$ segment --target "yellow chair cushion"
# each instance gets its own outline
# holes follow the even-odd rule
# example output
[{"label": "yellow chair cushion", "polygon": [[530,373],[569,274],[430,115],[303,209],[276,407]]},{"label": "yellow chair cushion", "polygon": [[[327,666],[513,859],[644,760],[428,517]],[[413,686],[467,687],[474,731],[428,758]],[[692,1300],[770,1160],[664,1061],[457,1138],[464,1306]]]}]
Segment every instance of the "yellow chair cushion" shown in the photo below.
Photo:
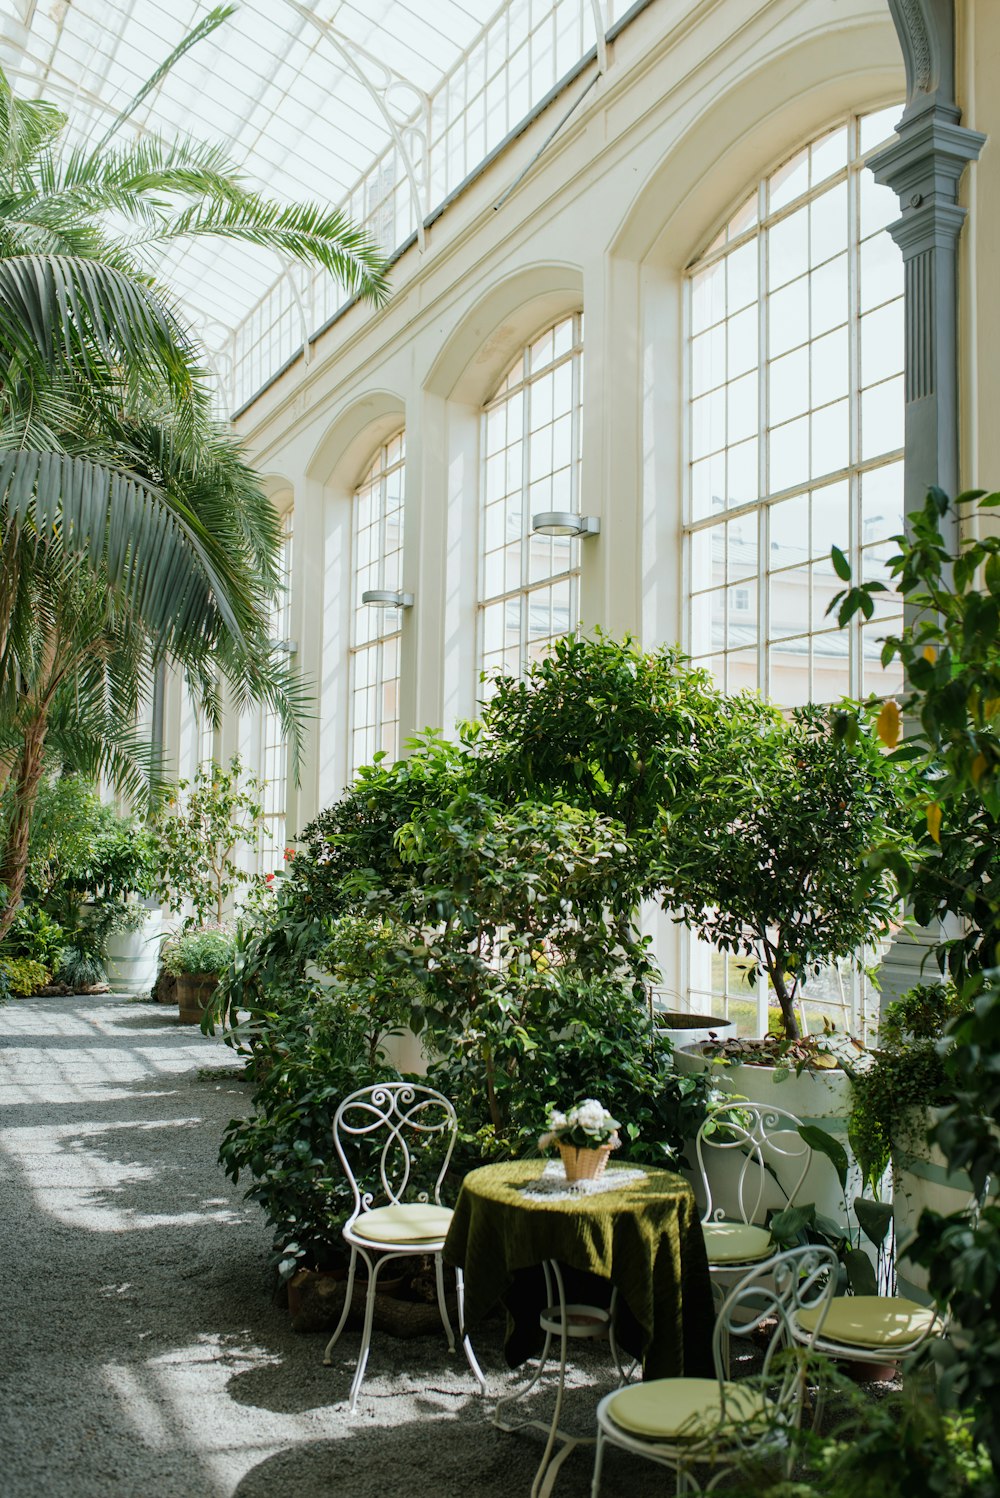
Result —
[{"label": "yellow chair cushion", "polygon": [[446,1236],[453,1216],[452,1209],[433,1204],[417,1203],[399,1203],[376,1208],[362,1214],[350,1225],[354,1236],[376,1243],[393,1244],[439,1240]]},{"label": "yellow chair cushion", "polygon": [[776,1251],[768,1230],[761,1227],[735,1222],[703,1223],[703,1231],[709,1264],[714,1265],[760,1261]]},{"label": "yellow chair cushion", "polygon": [[[718,1428],[722,1417],[721,1390],[717,1379],[667,1378],[630,1386],[622,1390],[611,1399],[607,1408],[613,1422],[623,1430],[642,1437],[667,1440],[695,1440],[708,1436]],[[765,1413],[769,1403],[759,1387],[729,1381],[726,1386],[725,1422],[744,1424]]]},{"label": "yellow chair cushion", "polygon": [[[832,1300],[820,1332],[821,1339],[864,1348],[889,1349],[907,1346],[925,1334],[934,1320],[934,1311],[903,1297],[855,1296],[839,1296]],[[808,1333],[814,1329],[819,1312],[819,1308],[799,1311],[796,1316],[798,1326]]]}]

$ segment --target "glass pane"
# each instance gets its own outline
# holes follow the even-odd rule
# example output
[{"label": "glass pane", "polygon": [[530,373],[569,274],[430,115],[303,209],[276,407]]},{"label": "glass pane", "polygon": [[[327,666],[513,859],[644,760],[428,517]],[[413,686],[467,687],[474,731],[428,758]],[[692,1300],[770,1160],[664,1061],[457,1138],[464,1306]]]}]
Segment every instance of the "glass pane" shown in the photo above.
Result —
[{"label": "glass pane", "polygon": [[839,482],[813,491],[812,502],[811,556],[818,561],[821,570],[825,569],[833,573],[830,555],[832,547],[837,546],[847,554],[850,546],[850,491],[847,482]]},{"label": "glass pane", "polygon": [[862,545],[901,534],[904,528],[903,481],[903,463],[895,463],[864,473],[861,478]]},{"label": "glass pane", "polygon": [[740,582],[756,577],[758,566],[758,519],[756,514],[750,514],[730,521],[726,528],[727,574],[729,582]]},{"label": "glass pane", "polygon": [[847,160],[847,128],[842,126],[813,143],[810,148],[811,166],[811,178],[813,185],[817,185],[827,177],[844,168]]},{"label": "glass pane", "polygon": [[902,105],[895,104],[866,115],[860,120],[860,150],[864,156],[878,145],[888,140],[894,133],[902,111]]},{"label": "glass pane", "polygon": [[730,318],[726,325],[728,344],[728,377],[734,378],[756,367],[758,360],[758,307],[755,303]]},{"label": "glass pane", "polygon": [[769,579],[769,603],[768,630],[771,638],[803,634],[811,628],[810,592],[810,569],[806,567],[797,567],[786,571],[772,574]]},{"label": "glass pane", "polygon": [[815,478],[849,467],[850,459],[849,430],[849,404],[847,400],[842,400],[813,413],[811,432],[811,473]]},{"label": "glass pane", "polygon": [[691,349],[691,365],[692,395],[697,396],[723,383],[726,378],[726,324],[720,323],[716,327],[693,339]]},{"label": "glass pane", "polygon": [[901,376],[861,392],[861,450],[863,458],[870,458],[902,447],[904,426],[904,403],[903,380]]},{"label": "glass pane", "polygon": [[846,326],[814,340],[810,350],[811,380],[811,398],[813,406],[822,406],[833,400],[847,396],[849,385],[849,346]]},{"label": "glass pane", "polygon": [[758,285],[757,244],[752,240],[744,246],[732,251],[726,258],[727,290],[727,311],[732,313],[756,300]]},{"label": "glass pane", "polygon": [[799,152],[772,174],[768,182],[769,211],[774,211],[790,203],[807,190],[809,183],[809,153],[807,148]]},{"label": "glass pane", "polygon": [[730,508],[756,501],[759,497],[758,450],[758,442],[756,437],[748,441],[729,447],[727,471],[728,478],[726,491]]},{"label": "glass pane", "polygon": [[809,280],[805,277],[768,296],[768,351],[771,359],[807,341],[809,334]]},{"label": "glass pane", "polygon": [[769,489],[775,493],[799,484],[808,478],[810,469],[809,418],[804,417],[772,430],[769,434]]},{"label": "glass pane", "polygon": [[727,416],[727,440],[731,443],[743,441],[755,433],[758,425],[757,376],[755,371],[731,383],[728,387]]},{"label": "glass pane", "polygon": [[809,268],[809,219],[807,209],[802,208],[781,221],[768,231],[768,287],[773,290],[784,285],[803,274]]},{"label": "glass pane", "polygon": [[901,253],[889,235],[883,233],[862,244],[860,250],[860,310],[865,311],[899,296],[903,288],[903,277]]},{"label": "glass pane", "polygon": [[772,361],[769,370],[768,419],[770,425],[777,425],[805,413],[809,407],[809,352],[805,347]]},{"label": "glass pane", "polygon": [[904,322],[902,297],[862,317],[860,327],[861,365],[861,384],[865,386],[876,383],[902,371],[904,358]]},{"label": "glass pane", "polygon": [[692,317],[692,331],[696,333],[702,331],[725,316],[725,265],[723,261],[695,274],[692,278],[691,313]]},{"label": "glass pane", "polygon": [[847,208],[847,182],[836,185],[810,203],[811,263],[815,265],[846,250],[848,225]]},{"label": "glass pane", "polygon": [[723,452],[691,464],[691,490],[692,520],[702,519],[724,507],[726,491],[726,460]]},{"label": "glass pane", "polygon": [[772,570],[799,564],[809,556],[809,495],[803,495],[769,507],[768,515],[769,551],[768,567]]},{"label": "glass pane", "polygon": [[847,258],[846,254],[827,262],[810,275],[811,321],[812,336],[816,337],[847,321],[848,315],[848,287]]}]

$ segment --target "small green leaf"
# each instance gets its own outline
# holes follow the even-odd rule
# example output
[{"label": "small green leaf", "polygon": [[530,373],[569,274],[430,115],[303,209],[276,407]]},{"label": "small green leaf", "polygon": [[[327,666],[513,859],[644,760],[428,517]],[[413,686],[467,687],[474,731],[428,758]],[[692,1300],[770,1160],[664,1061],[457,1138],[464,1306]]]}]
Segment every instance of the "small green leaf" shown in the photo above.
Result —
[{"label": "small green leaf", "polygon": [[843,1256],[851,1289],[855,1295],[877,1295],[877,1283],[874,1267],[865,1252],[860,1249],[850,1249]]},{"label": "small green leaf", "polygon": [[851,575],[851,568],[850,563],[842,550],[835,545],[831,549],[831,558],[835,573],[843,581],[850,581]]}]

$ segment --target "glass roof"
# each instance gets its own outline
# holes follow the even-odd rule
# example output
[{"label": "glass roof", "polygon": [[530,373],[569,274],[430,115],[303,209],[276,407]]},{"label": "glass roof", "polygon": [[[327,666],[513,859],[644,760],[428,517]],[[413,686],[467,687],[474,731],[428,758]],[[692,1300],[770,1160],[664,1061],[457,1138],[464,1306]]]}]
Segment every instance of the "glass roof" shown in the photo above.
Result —
[{"label": "glass roof", "polygon": [[[422,228],[422,221],[595,45],[598,26],[606,30],[629,7],[622,0],[356,0],[243,0],[226,23],[182,58],[124,128],[224,142],[249,179],[274,198],[331,201],[367,223],[388,253]],[[183,37],[213,9],[210,0],[5,0],[0,6],[0,61],[18,92],[52,100],[68,110],[77,138],[95,138]],[[274,254],[230,243],[204,242],[172,246],[159,266],[213,352],[230,409],[242,404],[344,301],[329,276],[279,264]]]}]

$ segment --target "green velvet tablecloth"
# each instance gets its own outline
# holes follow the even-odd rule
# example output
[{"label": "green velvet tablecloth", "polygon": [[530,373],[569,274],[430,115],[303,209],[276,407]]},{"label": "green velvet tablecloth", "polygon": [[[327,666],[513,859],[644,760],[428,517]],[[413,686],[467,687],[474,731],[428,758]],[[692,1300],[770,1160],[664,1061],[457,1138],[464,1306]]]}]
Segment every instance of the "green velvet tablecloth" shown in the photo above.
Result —
[{"label": "green velvet tablecloth", "polygon": [[[526,1197],[522,1188],[542,1174],[545,1161],[529,1160],[482,1167],[465,1176],[444,1250],[445,1260],[465,1271],[466,1324],[472,1328],[501,1300],[508,1310],[507,1360],[514,1367],[539,1344],[539,1298],[524,1272],[550,1258],[572,1270],[596,1275],[619,1290],[618,1340],[634,1356],[643,1357],[645,1377],[712,1376],[712,1298],[704,1241],[691,1187],[679,1175],[642,1166],[643,1178],[626,1183],[620,1189],[551,1200]],[[567,1299],[589,1298],[568,1285]]]}]

